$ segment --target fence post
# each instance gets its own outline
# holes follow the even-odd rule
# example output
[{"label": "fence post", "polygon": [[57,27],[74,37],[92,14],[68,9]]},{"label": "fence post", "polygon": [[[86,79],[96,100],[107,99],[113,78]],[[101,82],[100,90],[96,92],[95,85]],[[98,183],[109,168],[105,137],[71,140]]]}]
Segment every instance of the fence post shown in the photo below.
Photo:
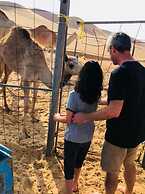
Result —
[{"label": "fence post", "polygon": [[55,64],[54,69],[54,73],[52,89],[52,100],[50,106],[50,111],[48,127],[48,134],[47,143],[46,156],[50,156],[52,153],[54,145],[55,130],[56,126],[56,122],[53,121],[53,116],[55,112],[56,112],[58,107],[59,91],[61,77],[62,71],[64,54],[66,34],[67,30],[67,17],[64,17],[69,15],[70,0],[61,0],[60,9],[59,25],[58,30],[58,34],[56,48]]}]

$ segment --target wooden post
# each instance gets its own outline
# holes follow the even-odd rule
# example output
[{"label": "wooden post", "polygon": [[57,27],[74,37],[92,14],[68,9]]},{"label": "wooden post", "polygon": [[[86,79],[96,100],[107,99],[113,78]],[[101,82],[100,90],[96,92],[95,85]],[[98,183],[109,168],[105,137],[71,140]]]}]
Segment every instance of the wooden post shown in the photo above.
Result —
[{"label": "wooden post", "polygon": [[68,16],[69,14],[70,0],[61,0],[60,9],[60,16],[59,21],[58,34],[56,48],[55,64],[54,69],[54,74],[52,88],[52,100],[50,106],[50,111],[48,127],[48,134],[47,143],[46,156],[50,156],[52,153],[54,145],[55,130],[56,126],[56,122],[54,122],[53,117],[54,113],[57,112],[59,95],[59,90],[61,78],[63,63],[64,53],[66,36],[67,28],[67,21],[65,17],[63,16]]}]

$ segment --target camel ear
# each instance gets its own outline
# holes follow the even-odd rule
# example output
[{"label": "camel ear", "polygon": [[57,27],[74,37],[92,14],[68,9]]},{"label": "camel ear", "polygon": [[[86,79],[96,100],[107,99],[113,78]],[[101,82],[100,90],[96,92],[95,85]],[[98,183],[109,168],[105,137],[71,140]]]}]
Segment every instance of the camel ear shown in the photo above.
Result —
[{"label": "camel ear", "polygon": [[79,57],[77,54],[76,57],[77,61]]},{"label": "camel ear", "polygon": [[67,62],[68,61],[68,57],[65,53],[64,55],[64,61]]}]

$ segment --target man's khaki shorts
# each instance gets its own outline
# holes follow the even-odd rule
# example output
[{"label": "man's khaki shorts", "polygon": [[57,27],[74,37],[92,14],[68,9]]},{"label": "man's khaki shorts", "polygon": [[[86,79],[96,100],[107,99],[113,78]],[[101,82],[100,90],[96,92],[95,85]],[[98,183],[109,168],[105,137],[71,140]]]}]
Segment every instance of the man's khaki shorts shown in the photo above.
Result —
[{"label": "man's khaki shorts", "polygon": [[101,166],[103,171],[114,173],[118,173],[120,169],[122,164],[127,168],[127,166],[132,165],[134,165],[134,163],[136,159],[137,147],[136,148],[132,148],[126,149],[128,148],[123,148],[113,145],[110,143],[106,141],[105,140],[103,147],[101,157]]}]

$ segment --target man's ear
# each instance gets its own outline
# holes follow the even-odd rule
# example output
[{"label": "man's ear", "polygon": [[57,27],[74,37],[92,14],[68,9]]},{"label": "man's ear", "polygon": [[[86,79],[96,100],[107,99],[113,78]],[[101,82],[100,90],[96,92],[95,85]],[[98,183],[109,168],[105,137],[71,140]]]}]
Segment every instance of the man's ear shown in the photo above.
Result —
[{"label": "man's ear", "polygon": [[112,48],[112,53],[115,54],[117,50],[113,47]]}]

